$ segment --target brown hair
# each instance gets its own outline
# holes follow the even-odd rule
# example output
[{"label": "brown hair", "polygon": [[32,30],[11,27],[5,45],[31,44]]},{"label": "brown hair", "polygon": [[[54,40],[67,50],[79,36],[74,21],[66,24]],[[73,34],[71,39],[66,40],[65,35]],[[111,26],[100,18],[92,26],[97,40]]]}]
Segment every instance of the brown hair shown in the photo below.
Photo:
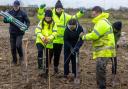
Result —
[{"label": "brown hair", "polygon": [[103,10],[102,9],[100,6],[94,6],[96,7],[92,8],[92,11],[95,11],[99,13],[102,13]]}]

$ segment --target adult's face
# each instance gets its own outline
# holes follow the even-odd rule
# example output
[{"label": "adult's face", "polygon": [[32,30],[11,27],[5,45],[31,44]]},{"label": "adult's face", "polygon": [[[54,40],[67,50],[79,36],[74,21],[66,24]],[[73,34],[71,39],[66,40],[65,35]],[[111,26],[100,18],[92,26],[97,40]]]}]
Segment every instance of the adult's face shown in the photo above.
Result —
[{"label": "adult's face", "polygon": [[61,14],[63,10],[62,8],[56,8],[56,12],[59,14]]},{"label": "adult's face", "polygon": [[19,10],[20,6],[13,6],[14,10],[17,11]]},{"label": "adult's face", "polygon": [[97,11],[92,11],[91,15],[94,19],[96,17],[101,13],[95,12]]}]

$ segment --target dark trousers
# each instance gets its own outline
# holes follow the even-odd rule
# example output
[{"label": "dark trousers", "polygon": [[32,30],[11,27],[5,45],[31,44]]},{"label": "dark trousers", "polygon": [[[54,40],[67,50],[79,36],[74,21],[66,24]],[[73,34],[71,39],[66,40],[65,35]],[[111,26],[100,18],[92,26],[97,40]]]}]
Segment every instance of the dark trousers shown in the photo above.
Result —
[{"label": "dark trousers", "polygon": [[63,44],[59,44],[55,43],[53,44],[53,48],[54,60],[54,67],[58,67],[59,65],[60,56]]},{"label": "dark trousers", "polygon": [[[42,44],[38,43],[39,44],[36,44],[38,52],[38,68],[41,69],[42,69],[42,65],[43,57],[44,56],[43,53],[44,46]],[[48,69],[48,59],[50,62],[51,64],[51,61],[53,53],[53,49],[50,49],[46,48],[46,69]]]},{"label": "dark trousers", "polygon": [[111,58],[97,58],[96,61],[97,59],[96,66],[96,78],[99,89],[106,89],[106,67],[109,60],[111,60]]},{"label": "dark trousers", "polygon": [[115,58],[111,58],[112,64],[112,74],[115,74],[116,76],[117,70],[117,57],[113,57]]},{"label": "dark trousers", "polygon": [[65,46],[64,49],[64,76],[67,76],[69,73],[69,64],[71,60],[72,68],[72,72],[76,77],[76,54],[71,54],[70,49],[67,49]]},{"label": "dark trousers", "polygon": [[13,59],[13,62],[17,62],[17,51],[19,55],[19,57],[23,57],[23,52],[22,43],[23,35],[18,35],[10,34],[10,39],[11,51]]}]

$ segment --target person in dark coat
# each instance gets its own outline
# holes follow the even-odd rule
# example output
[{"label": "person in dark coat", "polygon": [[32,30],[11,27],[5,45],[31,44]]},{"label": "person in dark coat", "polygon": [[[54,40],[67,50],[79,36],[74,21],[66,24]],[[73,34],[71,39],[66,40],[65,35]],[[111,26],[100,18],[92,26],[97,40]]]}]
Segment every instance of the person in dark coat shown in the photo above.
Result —
[{"label": "person in dark coat", "polygon": [[80,26],[80,25],[77,21],[76,19],[71,19],[68,24],[64,33],[64,77],[67,77],[69,73],[69,64],[71,60],[72,66],[72,72],[74,75],[75,78],[76,76],[76,52],[79,52],[79,50],[83,43],[84,42],[79,39],[79,34],[84,31],[83,30],[82,26]]},{"label": "person in dark coat", "polygon": [[[10,23],[9,31],[10,35],[10,43],[11,47],[12,59],[13,57],[12,63],[17,64],[17,51],[19,55],[19,62],[21,63],[22,62],[24,58],[23,57],[23,53],[22,42],[23,36],[25,32],[24,31],[21,31],[21,29],[19,29],[16,25],[11,22],[13,22],[13,18],[7,17],[9,18],[4,18],[4,23]],[[30,23],[29,19],[26,13],[20,9],[20,2],[17,0],[15,1],[14,1],[13,5],[13,9],[7,12],[9,13],[9,14],[13,16],[13,17],[17,19],[23,23],[24,23],[28,26],[26,27],[29,27]],[[22,27],[22,29],[22,30],[26,30],[26,29]]]},{"label": "person in dark coat", "polygon": [[[117,43],[119,40],[121,36],[122,22],[120,21],[116,21],[118,22],[113,23],[112,27],[113,27],[114,36],[115,40],[116,50],[119,46]],[[112,69],[113,79],[114,79],[117,72],[117,56],[111,59],[112,61]]]}]

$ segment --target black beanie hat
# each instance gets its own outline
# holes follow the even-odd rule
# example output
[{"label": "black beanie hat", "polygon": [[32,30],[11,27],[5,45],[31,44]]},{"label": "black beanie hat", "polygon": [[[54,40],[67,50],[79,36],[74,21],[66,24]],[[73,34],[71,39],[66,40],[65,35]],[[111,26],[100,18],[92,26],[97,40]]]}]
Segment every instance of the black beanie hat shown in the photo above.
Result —
[{"label": "black beanie hat", "polygon": [[16,0],[15,0],[13,4],[15,6],[20,6],[20,1]]},{"label": "black beanie hat", "polygon": [[51,9],[47,9],[45,12],[45,17],[52,17],[53,14]]},{"label": "black beanie hat", "polygon": [[120,21],[116,21],[118,22],[113,23],[113,25],[112,25],[115,30],[120,31],[122,28],[122,22]]},{"label": "black beanie hat", "polygon": [[62,8],[63,10],[63,6],[60,0],[58,0],[55,5],[55,8]]}]

